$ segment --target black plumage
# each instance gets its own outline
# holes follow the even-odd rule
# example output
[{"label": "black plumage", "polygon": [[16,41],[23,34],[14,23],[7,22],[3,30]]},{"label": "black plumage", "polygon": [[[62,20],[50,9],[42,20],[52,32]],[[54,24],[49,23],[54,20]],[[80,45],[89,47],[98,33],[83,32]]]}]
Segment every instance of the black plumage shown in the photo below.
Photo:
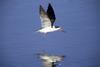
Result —
[{"label": "black plumage", "polygon": [[47,14],[51,22],[51,25],[52,27],[56,19],[54,11],[50,3],[49,3],[47,11]]}]

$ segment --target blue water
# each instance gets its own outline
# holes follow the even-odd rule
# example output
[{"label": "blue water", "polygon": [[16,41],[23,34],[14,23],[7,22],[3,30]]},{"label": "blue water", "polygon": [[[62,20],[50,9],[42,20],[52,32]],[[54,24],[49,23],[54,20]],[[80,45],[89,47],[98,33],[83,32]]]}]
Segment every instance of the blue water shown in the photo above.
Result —
[{"label": "blue water", "polygon": [[[4,0],[0,0],[0,67],[42,67],[40,59],[36,56],[36,53],[44,51],[48,53],[48,54],[59,55],[65,55],[66,57],[59,67],[100,67],[100,23],[100,1],[98,0],[54,0],[47,1],[47,0]],[[34,32],[40,28],[39,8],[40,3],[46,10],[49,2],[51,3],[55,11],[56,17],[57,18],[55,24],[56,25],[63,27],[66,32],[66,33],[59,32],[49,33],[45,38],[42,34]]]}]

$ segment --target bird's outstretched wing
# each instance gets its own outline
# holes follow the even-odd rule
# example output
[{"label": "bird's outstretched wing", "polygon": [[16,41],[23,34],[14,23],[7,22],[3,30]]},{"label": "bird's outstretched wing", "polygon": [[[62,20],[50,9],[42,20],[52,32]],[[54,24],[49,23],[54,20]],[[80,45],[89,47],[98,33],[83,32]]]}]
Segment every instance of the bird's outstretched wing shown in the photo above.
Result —
[{"label": "bird's outstretched wing", "polygon": [[39,11],[40,15],[41,23],[42,28],[47,27],[51,27],[51,22],[47,14],[41,5],[40,6]]},{"label": "bird's outstretched wing", "polygon": [[50,3],[49,3],[47,11],[47,14],[50,19],[51,23],[51,25],[52,27],[56,19],[55,14],[53,8]]}]

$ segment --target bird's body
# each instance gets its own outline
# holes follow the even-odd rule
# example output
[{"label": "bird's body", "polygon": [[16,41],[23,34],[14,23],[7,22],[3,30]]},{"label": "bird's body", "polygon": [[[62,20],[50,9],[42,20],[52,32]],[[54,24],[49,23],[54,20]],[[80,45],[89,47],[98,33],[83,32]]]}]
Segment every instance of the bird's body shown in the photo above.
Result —
[{"label": "bird's body", "polygon": [[41,29],[40,29],[36,32],[45,33],[52,32],[60,30],[62,30],[61,27],[57,26],[54,26],[54,23],[56,19],[53,8],[52,7],[50,3],[49,4],[47,11],[48,12],[45,11],[41,5],[40,6],[39,10],[41,22]]},{"label": "bird's body", "polygon": [[59,28],[55,28],[55,26],[51,27],[49,27],[43,28],[37,31],[43,33],[53,32],[61,29]]}]

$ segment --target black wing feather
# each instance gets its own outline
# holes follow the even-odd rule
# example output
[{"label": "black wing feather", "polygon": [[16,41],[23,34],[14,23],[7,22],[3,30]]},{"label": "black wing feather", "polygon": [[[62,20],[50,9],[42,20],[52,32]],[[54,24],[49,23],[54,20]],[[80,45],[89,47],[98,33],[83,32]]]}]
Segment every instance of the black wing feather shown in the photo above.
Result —
[{"label": "black wing feather", "polygon": [[50,19],[51,23],[51,25],[52,27],[56,19],[54,11],[50,3],[49,4],[47,11],[47,14]]}]

